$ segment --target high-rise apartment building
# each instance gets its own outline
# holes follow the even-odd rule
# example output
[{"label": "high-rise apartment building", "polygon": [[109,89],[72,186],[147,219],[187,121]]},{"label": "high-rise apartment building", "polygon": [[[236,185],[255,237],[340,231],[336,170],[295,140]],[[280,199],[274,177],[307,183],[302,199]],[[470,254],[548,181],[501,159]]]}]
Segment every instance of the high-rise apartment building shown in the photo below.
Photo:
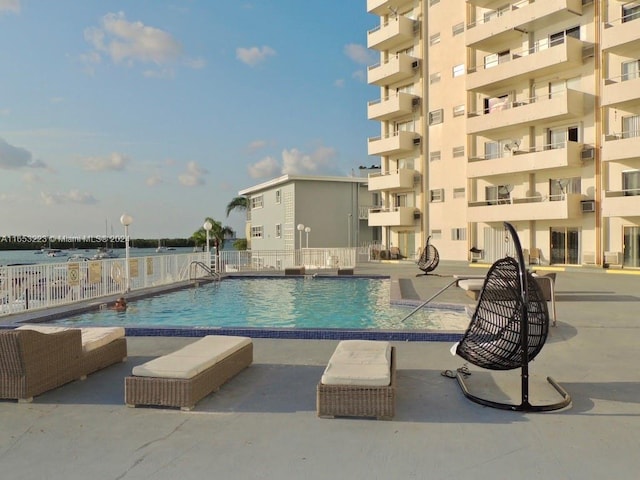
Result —
[{"label": "high-rise apartment building", "polygon": [[368,83],[380,86],[380,97],[368,103],[368,118],[381,123],[380,137],[369,139],[368,153],[380,157],[381,172],[370,177],[369,188],[377,193],[382,208],[370,213],[369,224],[381,226],[383,241],[410,254],[424,245],[429,234],[444,259],[468,260],[472,246],[483,252],[484,260],[491,261],[509,252],[502,222],[509,221],[517,228],[523,248],[540,254],[542,263],[575,265],[604,264],[640,267],[640,3],[614,0],[526,0],[508,3],[503,0],[367,0],[367,11],[379,17],[380,25],[368,32],[368,47],[380,52],[380,62],[368,69]]}]

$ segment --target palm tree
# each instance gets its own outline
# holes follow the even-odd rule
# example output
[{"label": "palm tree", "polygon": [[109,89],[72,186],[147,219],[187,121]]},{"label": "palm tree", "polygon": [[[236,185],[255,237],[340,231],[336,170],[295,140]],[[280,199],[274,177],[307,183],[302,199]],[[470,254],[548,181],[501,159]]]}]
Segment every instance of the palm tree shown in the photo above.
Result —
[{"label": "palm tree", "polygon": [[226,216],[228,217],[232,211],[246,212],[249,207],[249,201],[248,197],[240,196],[232,199],[232,201],[227,205],[226,210]]},{"label": "palm tree", "polygon": [[[231,238],[234,234],[234,230],[227,226],[222,226],[222,223],[210,217],[206,217],[203,223],[210,222],[212,226],[212,228],[209,233],[209,238],[212,239],[215,250],[216,260],[215,264],[217,270],[219,263],[219,253],[220,247],[224,245],[225,237],[230,236]],[[203,226],[191,235],[191,237],[197,245],[201,243],[206,244],[207,233]]]}]

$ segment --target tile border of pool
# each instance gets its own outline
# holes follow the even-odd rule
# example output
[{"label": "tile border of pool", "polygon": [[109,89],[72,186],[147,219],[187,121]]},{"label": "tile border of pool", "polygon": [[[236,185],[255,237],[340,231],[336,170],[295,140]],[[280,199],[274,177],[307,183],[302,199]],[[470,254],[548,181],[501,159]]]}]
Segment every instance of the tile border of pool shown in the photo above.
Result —
[{"label": "tile border of pool", "polygon": [[[227,327],[168,326],[164,327],[145,326],[135,327],[125,325],[125,335],[132,337],[152,336],[175,337],[202,337],[208,335],[244,336],[254,338],[316,340],[343,340],[352,339],[398,341],[432,341],[453,342],[461,340],[464,332],[460,331],[428,330],[390,330],[368,329],[351,329],[279,328]],[[48,314],[36,310],[34,318],[17,319],[8,324],[0,324],[0,330],[11,329],[26,323],[42,323],[63,318],[75,314],[98,309],[100,304],[108,303],[108,299],[101,299],[84,305],[77,305],[67,310]],[[130,292],[129,299],[134,300],[160,295],[174,291],[195,287],[191,281],[180,285],[171,285],[164,289],[155,288],[151,291]],[[253,278],[266,279],[295,279],[302,276],[296,275],[287,276],[268,274],[263,275],[249,274],[226,275],[220,280]],[[356,274],[347,276],[329,275],[318,275],[324,278],[339,280],[360,279],[392,280],[390,275],[360,275]],[[421,300],[396,298],[391,295],[390,305],[418,306],[422,304]],[[432,303],[433,308],[463,311],[464,305]],[[36,316],[40,312],[43,316]]]}]

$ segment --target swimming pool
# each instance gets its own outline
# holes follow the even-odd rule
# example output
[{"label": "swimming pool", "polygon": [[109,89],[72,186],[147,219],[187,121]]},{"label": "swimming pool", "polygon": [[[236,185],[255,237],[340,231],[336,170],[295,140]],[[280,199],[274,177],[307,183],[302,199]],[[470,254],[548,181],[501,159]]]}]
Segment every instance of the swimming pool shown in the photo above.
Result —
[{"label": "swimming pool", "polygon": [[154,327],[248,328],[288,329],[419,330],[427,329],[446,330],[463,330],[468,323],[468,318],[463,309],[422,309],[403,322],[416,305],[395,306],[390,304],[390,280],[374,278],[352,278],[346,279],[317,277],[291,278],[229,278],[216,282],[167,294],[145,298],[130,302],[126,313],[107,309],[89,312],[55,321],[56,324],[80,326],[99,325],[103,326]]}]

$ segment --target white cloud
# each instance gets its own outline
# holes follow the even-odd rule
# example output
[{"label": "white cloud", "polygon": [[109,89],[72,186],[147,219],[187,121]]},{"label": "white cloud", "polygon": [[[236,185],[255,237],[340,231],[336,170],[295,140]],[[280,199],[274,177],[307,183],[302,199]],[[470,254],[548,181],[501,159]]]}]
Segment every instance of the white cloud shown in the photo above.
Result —
[{"label": "white cloud", "polygon": [[59,192],[55,193],[41,192],[41,198],[46,205],[57,205],[70,203],[75,204],[85,204],[85,205],[98,203],[93,195],[87,192],[81,192],[78,190],[71,190],[68,192]]},{"label": "white cloud", "polygon": [[147,178],[145,182],[147,186],[155,186],[160,184],[164,182],[163,181],[162,177],[158,174],[154,174]]},{"label": "white cloud", "polygon": [[34,168],[44,168],[46,167],[45,163],[40,160],[34,160],[31,152],[23,148],[10,145],[4,139],[0,138],[0,169],[17,169],[25,167]]},{"label": "white cloud", "polygon": [[333,159],[336,153],[334,148],[321,146],[311,153],[307,154],[296,149],[283,150],[281,163],[272,157],[267,157],[248,167],[249,175],[253,178],[267,178],[274,177],[285,174],[300,175],[334,175],[339,174],[338,170],[333,164]]},{"label": "white cloud", "polygon": [[366,82],[367,79],[366,74],[365,72],[361,70],[357,70],[352,74],[352,78],[353,78],[361,82]]},{"label": "white cloud", "polygon": [[369,65],[374,63],[376,58],[376,54],[368,49],[364,46],[359,44],[349,44],[344,47],[344,51],[345,55],[353,61],[359,64],[364,65]]},{"label": "white cloud", "polygon": [[0,0],[0,15],[4,12],[20,13],[21,8],[21,0]]},{"label": "white cloud", "polygon": [[281,168],[277,160],[272,157],[265,157],[265,158],[248,167],[248,172],[251,178],[258,179],[263,178],[267,178],[271,177],[276,176],[281,172]]},{"label": "white cloud", "polygon": [[81,160],[83,169],[87,171],[120,171],[124,170],[131,160],[125,155],[121,153],[114,152],[106,157],[88,157]]},{"label": "white cloud", "polygon": [[[138,63],[162,66],[170,65],[182,60],[184,65],[196,69],[202,68],[205,63],[202,59],[183,58],[183,48],[179,41],[169,33],[156,27],[148,26],[139,21],[133,22],[127,20],[123,12],[106,14],[101,20],[100,26],[86,28],[84,32],[85,39],[91,46],[93,50],[81,56],[83,63],[90,68],[101,62],[104,55],[116,64],[123,64],[131,66]],[[145,71],[145,76],[164,77],[170,76],[165,69],[160,69],[158,73],[152,74],[150,70]]]},{"label": "white cloud", "polygon": [[276,51],[270,47],[266,46],[261,47],[257,47],[243,48],[241,47],[236,49],[236,57],[241,61],[246,64],[250,66],[254,66],[266,60],[267,57],[276,55]]},{"label": "white cloud", "polygon": [[192,187],[204,185],[205,183],[203,176],[209,172],[201,166],[199,166],[196,162],[192,161],[187,164],[186,172],[179,175],[178,179],[181,185],[188,187]]},{"label": "white cloud", "polygon": [[267,146],[267,142],[264,140],[255,140],[251,142],[250,142],[248,146],[247,147],[247,151],[250,153],[255,153],[255,152],[264,148]]}]

